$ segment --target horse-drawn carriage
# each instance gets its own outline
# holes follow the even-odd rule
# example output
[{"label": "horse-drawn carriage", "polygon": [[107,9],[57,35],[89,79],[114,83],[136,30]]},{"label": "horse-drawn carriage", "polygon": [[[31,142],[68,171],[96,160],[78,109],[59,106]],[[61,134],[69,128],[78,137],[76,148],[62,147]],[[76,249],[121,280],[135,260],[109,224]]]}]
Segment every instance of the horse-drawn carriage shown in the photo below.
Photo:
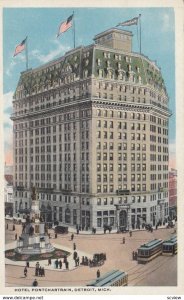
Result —
[{"label": "horse-drawn carriage", "polygon": [[90,267],[94,267],[103,265],[105,260],[106,260],[106,254],[104,253],[98,253],[97,255],[97,253],[93,255],[93,259],[89,260],[89,265]]}]

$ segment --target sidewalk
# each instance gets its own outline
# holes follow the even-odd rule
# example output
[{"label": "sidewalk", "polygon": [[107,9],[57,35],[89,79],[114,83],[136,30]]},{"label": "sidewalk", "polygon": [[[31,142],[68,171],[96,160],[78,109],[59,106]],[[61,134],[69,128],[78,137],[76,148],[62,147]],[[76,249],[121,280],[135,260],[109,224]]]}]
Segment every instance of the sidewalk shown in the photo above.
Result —
[{"label": "sidewalk", "polygon": [[[91,229],[87,230],[89,231],[84,230],[80,230],[79,233],[79,235],[104,235],[104,230],[99,230],[97,229],[95,234],[93,233]],[[68,226],[68,231],[69,233],[73,233],[77,235],[77,232],[75,228],[69,227]],[[132,232],[142,231],[146,231],[145,227],[140,229],[131,229]],[[159,225],[158,229],[167,229],[167,224],[164,225],[160,226]],[[113,234],[117,234],[117,229],[112,229],[110,233]],[[119,234],[126,234],[130,232],[128,231],[124,232],[119,232]],[[109,232],[107,229],[106,234],[109,234]],[[154,225],[153,230],[156,230],[155,226]]]}]

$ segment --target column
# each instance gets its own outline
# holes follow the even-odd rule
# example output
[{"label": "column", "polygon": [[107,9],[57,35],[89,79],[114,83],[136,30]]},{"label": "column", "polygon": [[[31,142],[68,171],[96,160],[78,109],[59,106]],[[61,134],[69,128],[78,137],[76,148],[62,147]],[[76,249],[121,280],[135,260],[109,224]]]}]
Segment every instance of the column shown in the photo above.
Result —
[{"label": "column", "polygon": [[119,218],[120,210],[117,206],[116,211],[116,219],[117,231],[119,231]]},{"label": "column", "polygon": [[127,228],[128,230],[132,230],[131,218],[130,207],[128,207],[127,210]]}]

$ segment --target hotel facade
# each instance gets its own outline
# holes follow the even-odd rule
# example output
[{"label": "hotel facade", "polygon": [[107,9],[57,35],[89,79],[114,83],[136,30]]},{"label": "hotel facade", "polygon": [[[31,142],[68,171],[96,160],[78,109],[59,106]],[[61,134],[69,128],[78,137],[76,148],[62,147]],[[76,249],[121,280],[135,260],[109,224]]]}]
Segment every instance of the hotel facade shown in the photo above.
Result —
[{"label": "hotel facade", "polygon": [[87,230],[92,228],[101,229],[106,225],[110,225],[115,229],[120,227],[125,229],[140,228],[144,222],[155,225],[159,220],[162,224],[168,217],[169,213],[168,174],[168,128],[170,113],[168,106],[168,96],[160,70],[155,63],[143,55],[132,52],[132,32],[113,28],[94,36],[94,44],[88,46],[76,48],[68,52],[62,57],[37,68],[22,72],[13,98],[13,113],[11,117],[13,121],[14,149],[14,215],[21,216],[30,211],[32,186],[36,187],[41,213],[46,222],[56,222],[73,227],[79,226],[83,229]]}]

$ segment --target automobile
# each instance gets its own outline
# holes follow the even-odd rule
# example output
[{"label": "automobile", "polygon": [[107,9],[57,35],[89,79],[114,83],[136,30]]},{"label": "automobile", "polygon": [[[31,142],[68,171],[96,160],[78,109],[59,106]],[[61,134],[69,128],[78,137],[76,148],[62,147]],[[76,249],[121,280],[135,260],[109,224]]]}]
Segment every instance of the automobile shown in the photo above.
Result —
[{"label": "automobile", "polygon": [[110,233],[112,229],[112,226],[108,225],[104,225],[103,229],[104,227],[104,231],[105,233],[108,229],[109,233]]},{"label": "automobile", "polygon": [[57,227],[56,225],[54,229],[55,233],[60,234],[68,234],[68,227],[67,226],[63,226],[62,224],[62,226],[58,225]]},{"label": "automobile", "polygon": [[94,267],[103,265],[105,260],[106,260],[106,253],[97,253],[93,255],[93,259],[91,260],[89,260],[89,267]]},{"label": "automobile", "polygon": [[171,221],[169,221],[167,225],[167,228],[173,228],[174,226],[173,222]]}]

